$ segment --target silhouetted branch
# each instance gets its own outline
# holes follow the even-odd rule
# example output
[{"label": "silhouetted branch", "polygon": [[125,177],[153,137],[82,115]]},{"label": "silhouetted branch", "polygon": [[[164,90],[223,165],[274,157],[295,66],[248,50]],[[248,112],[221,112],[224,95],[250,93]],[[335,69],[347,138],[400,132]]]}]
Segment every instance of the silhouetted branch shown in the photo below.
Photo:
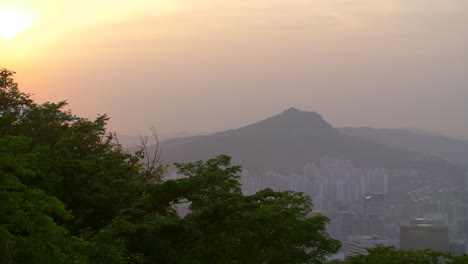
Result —
[{"label": "silhouetted branch", "polygon": [[156,169],[160,168],[162,164],[160,153],[159,139],[157,131],[154,127],[151,129],[153,137],[155,141],[154,150],[151,154],[148,145],[148,137],[139,135],[140,139],[140,150],[141,154],[143,154],[145,161],[145,166],[146,166],[144,174],[145,176],[144,181],[148,180],[154,173]]}]

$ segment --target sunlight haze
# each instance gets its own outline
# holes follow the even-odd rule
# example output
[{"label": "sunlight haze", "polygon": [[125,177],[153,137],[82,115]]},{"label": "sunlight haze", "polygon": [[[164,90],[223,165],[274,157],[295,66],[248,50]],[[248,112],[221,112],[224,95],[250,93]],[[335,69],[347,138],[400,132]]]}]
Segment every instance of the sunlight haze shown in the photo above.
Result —
[{"label": "sunlight haze", "polygon": [[3,9],[5,10],[0,10],[0,37],[5,40],[9,40],[11,39],[23,31],[27,29],[31,26],[32,20],[31,16],[28,15],[15,10]]},{"label": "sunlight haze", "polygon": [[33,94],[38,102],[67,100],[75,113],[90,117],[106,112],[111,118],[110,128],[125,134],[134,134],[153,126],[166,133],[186,131],[215,131],[238,127],[278,113],[290,107],[319,112],[335,126],[362,126],[421,129],[468,139],[468,48],[468,0],[262,0],[240,1],[212,0],[178,0],[92,1],[24,0],[0,1],[0,66],[16,71],[21,89]]}]

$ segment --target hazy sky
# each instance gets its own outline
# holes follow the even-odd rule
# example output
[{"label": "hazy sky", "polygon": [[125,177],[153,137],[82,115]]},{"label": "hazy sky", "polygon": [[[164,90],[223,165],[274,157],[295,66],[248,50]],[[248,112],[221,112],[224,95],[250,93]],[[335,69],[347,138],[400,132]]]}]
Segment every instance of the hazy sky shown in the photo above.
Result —
[{"label": "hazy sky", "polygon": [[291,106],[317,111],[334,126],[414,127],[468,139],[468,0],[161,0],[86,0],[74,1],[52,0],[0,0],[0,17],[3,10],[14,10],[31,18],[31,27],[10,40],[0,40],[0,66],[17,71],[17,78],[23,90],[32,93],[38,102],[68,100],[71,109],[79,115],[93,117],[102,112],[111,116],[110,129],[132,135],[153,126],[166,133],[181,131],[214,131],[241,126],[278,113]]}]

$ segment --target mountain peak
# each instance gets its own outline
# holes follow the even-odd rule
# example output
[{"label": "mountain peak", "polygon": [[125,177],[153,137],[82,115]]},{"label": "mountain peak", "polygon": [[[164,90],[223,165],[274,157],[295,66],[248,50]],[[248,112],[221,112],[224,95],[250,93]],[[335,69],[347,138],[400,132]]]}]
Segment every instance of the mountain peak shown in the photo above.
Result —
[{"label": "mountain peak", "polygon": [[283,111],[283,113],[295,113],[304,112],[294,107],[291,107]]},{"label": "mountain peak", "polygon": [[283,127],[289,127],[289,129],[297,126],[302,128],[307,127],[313,129],[317,129],[324,128],[328,130],[334,130],[333,128],[321,115],[314,111],[312,112],[307,111],[303,111],[293,107],[291,107],[279,114],[271,117],[265,121],[275,122],[278,126]]},{"label": "mountain peak", "polygon": [[[363,168],[375,168],[398,169],[407,168],[416,169],[421,168],[426,169],[425,156],[387,147],[377,143],[342,134],[334,128],[316,112],[302,111],[296,108],[290,108],[282,112],[258,122],[239,128],[216,133],[207,136],[191,138],[174,142],[168,142],[162,146],[165,161],[176,162],[184,162],[208,159],[220,154],[232,156],[235,163],[241,164],[250,171],[256,171],[260,173],[267,170],[286,174],[293,173],[301,173],[306,163],[317,162],[325,155],[332,157],[342,157],[350,160],[357,166]],[[434,165],[442,170],[452,170],[442,163],[444,162],[435,161]]]},{"label": "mountain peak", "polygon": [[294,107],[291,107],[285,110],[280,114],[278,115],[302,115],[311,117],[313,116],[318,118],[323,119],[320,114],[319,114],[315,111],[309,112],[311,111],[305,111],[298,109]]}]

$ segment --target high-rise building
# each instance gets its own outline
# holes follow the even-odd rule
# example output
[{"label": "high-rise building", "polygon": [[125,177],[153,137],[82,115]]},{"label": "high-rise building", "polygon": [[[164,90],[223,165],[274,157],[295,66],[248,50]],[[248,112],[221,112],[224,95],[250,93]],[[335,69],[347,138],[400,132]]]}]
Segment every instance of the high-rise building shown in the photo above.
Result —
[{"label": "high-rise building", "polygon": [[384,222],[383,218],[377,215],[369,215],[360,218],[360,231],[359,233],[363,235],[370,235],[375,236],[373,235],[382,236],[384,235]]},{"label": "high-rise building", "polygon": [[435,224],[429,219],[419,218],[411,221],[410,225],[406,226],[400,226],[400,248],[406,250],[415,250],[432,249],[438,251],[447,252],[449,249],[449,235],[447,226],[440,226]]},{"label": "high-rise building", "polygon": [[375,193],[366,197],[364,201],[364,206],[365,214],[368,215],[374,215],[383,216],[385,212],[385,202],[384,195],[380,193]]},{"label": "high-rise building", "polygon": [[468,171],[466,171],[465,178],[465,182],[463,195],[462,200],[463,202],[468,203]]},{"label": "high-rise building", "polygon": [[358,223],[359,225],[359,219],[356,214],[348,212],[341,212],[339,215],[339,224],[340,240],[342,241],[346,241],[346,240],[349,235],[358,234],[359,232],[359,228]]},{"label": "high-rise building", "polygon": [[468,169],[465,173],[465,188],[468,189]]}]

